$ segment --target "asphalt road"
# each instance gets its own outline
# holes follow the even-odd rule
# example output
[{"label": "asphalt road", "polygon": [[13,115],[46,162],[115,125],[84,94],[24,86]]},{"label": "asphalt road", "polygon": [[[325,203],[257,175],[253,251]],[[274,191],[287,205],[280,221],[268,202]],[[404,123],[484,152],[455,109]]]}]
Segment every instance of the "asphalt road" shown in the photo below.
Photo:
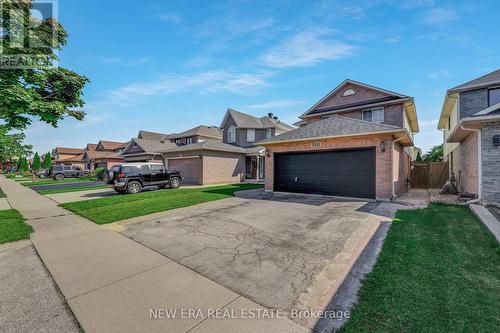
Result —
[{"label": "asphalt road", "polygon": [[45,190],[61,189],[70,188],[88,187],[91,186],[103,185],[105,184],[101,181],[86,181],[82,182],[67,183],[53,184],[47,185],[31,186],[30,188],[36,191]]}]

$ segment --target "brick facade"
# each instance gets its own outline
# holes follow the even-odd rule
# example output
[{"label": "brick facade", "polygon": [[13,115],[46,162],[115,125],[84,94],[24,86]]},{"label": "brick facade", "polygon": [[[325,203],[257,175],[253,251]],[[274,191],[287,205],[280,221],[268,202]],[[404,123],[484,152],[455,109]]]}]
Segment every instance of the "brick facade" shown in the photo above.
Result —
[{"label": "brick facade", "polygon": [[478,195],[478,146],[477,133],[474,132],[458,145],[448,156],[448,161],[450,164],[450,169],[453,173],[458,181],[460,181],[458,188],[459,191]]},{"label": "brick facade", "polygon": [[[265,175],[266,173],[265,186],[266,190],[272,191],[274,186],[274,153],[285,152],[318,151],[352,148],[376,147],[376,199],[391,199],[392,195],[392,181],[393,177],[392,172],[393,157],[392,146],[392,135],[386,134],[384,135],[368,135],[356,137],[337,138],[329,139],[295,142],[275,144],[267,146],[270,152],[270,157],[266,156],[265,167]],[[380,152],[380,140],[385,140],[385,152]],[[321,142],[321,147],[317,148],[312,147],[312,142]],[[403,178],[404,167],[401,173]],[[399,155],[403,158],[406,154]]]}]

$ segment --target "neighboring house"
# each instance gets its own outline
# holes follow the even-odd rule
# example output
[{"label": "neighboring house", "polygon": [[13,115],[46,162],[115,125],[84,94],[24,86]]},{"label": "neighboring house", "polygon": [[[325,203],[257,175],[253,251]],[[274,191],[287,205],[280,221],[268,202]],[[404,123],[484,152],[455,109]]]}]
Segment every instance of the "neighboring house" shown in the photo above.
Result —
[{"label": "neighboring house", "polygon": [[[120,155],[123,157],[125,162],[163,162],[162,152],[168,149],[177,147],[176,143],[171,143],[167,138],[168,134],[163,136],[156,136],[157,139],[132,138],[127,145],[123,150]],[[140,131],[138,136],[142,136],[140,135],[145,131]]]},{"label": "neighboring house", "polygon": [[448,90],[445,99],[439,120],[438,129],[443,130],[443,150],[444,160],[449,162],[450,177],[453,173],[459,183],[459,191],[474,194],[485,204],[493,204],[500,205],[500,69],[493,72]]},{"label": "neighboring house", "polygon": [[169,136],[170,142],[174,143],[178,145],[187,145],[200,142],[209,141],[215,141],[222,142],[222,135],[219,129],[215,126],[209,126],[201,125],[181,133],[177,134],[173,134]]},{"label": "neighboring house", "polygon": [[140,130],[137,136],[138,139],[151,140],[158,141],[162,141],[164,142],[169,140],[172,134],[168,134],[152,132],[141,130]]},{"label": "neighboring house", "polygon": [[248,180],[259,181],[265,179],[264,168],[264,148],[254,144],[258,141],[267,137],[273,137],[278,133],[282,133],[295,128],[280,121],[270,113],[267,117],[257,117],[233,110],[228,109],[218,129],[214,127],[210,128],[213,132],[217,131],[220,135],[209,137],[205,134],[205,141],[183,145],[164,151],[164,158],[168,168],[181,171],[186,183],[197,184],[236,183]]},{"label": "neighboring house", "polygon": [[107,168],[108,169],[117,164],[123,163],[124,161],[123,157],[120,155],[128,143],[101,140],[98,144],[87,144],[86,150],[83,158],[85,163],[85,168],[92,171],[99,167]]},{"label": "neighboring house", "polygon": [[52,150],[52,164],[62,164],[80,166],[83,170],[85,167],[85,163],[83,159],[85,151],[85,149],[77,148],[56,147],[56,148]]},{"label": "neighboring house", "polygon": [[384,200],[391,199],[403,192],[410,169],[411,156],[408,148],[413,146],[413,135],[419,131],[414,99],[408,96],[351,80],[346,80],[315,104],[300,117],[301,121],[296,124],[301,127],[258,143],[266,147],[266,176],[265,187],[267,191],[280,191],[323,194],[378,199]]}]

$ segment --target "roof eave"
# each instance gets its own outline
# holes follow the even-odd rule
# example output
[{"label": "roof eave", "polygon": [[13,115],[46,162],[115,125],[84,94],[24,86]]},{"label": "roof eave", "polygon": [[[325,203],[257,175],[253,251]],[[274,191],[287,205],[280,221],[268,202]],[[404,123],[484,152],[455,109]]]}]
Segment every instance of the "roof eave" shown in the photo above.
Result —
[{"label": "roof eave", "polygon": [[317,116],[321,116],[335,114],[353,110],[364,109],[372,107],[388,105],[402,103],[412,100],[412,98],[410,97],[405,97],[407,98],[403,98],[395,100],[375,103],[345,108],[340,109],[332,111],[328,111],[314,114],[303,115],[299,117],[301,119],[313,117]]},{"label": "roof eave", "polygon": [[444,100],[440,116],[438,123],[438,129],[445,129],[447,125],[446,118],[451,114],[453,107],[454,103],[458,97],[459,96],[454,94],[456,94],[456,92],[452,92],[448,90],[445,96],[445,100]]},{"label": "roof eave", "polygon": [[409,138],[410,142],[412,142],[411,137],[405,129],[393,129],[395,130],[378,131],[366,132],[358,133],[344,134],[325,136],[294,139],[285,140],[267,141],[261,141],[256,144],[264,146],[269,145],[273,145],[292,142],[299,142],[315,140],[321,140],[338,138],[349,137],[364,136],[368,135],[391,134],[403,133],[405,135]]}]

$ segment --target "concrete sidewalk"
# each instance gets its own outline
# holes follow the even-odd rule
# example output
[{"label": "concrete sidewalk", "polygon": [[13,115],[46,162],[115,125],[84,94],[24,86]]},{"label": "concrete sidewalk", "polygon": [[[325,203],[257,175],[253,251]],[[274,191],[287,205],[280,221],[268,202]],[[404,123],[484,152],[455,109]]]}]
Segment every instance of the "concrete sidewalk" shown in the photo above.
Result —
[{"label": "concrete sidewalk", "polygon": [[[57,206],[56,202],[0,175],[0,186],[7,195],[11,206],[22,213],[35,230],[31,237],[32,242],[63,294],[80,324],[86,332],[236,332],[307,332],[307,329],[287,319],[240,319],[241,310],[253,309],[263,312],[264,308],[222,286],[119,234],[106,229]],[[213,313],[230,313],[234,319],[214,319]],[[164,311],[168,311],[175,318],[166,319]],[[151,318],[151,313],[161,314],[159,319]],[[197,315],[186,313],[193,308]]]}]

